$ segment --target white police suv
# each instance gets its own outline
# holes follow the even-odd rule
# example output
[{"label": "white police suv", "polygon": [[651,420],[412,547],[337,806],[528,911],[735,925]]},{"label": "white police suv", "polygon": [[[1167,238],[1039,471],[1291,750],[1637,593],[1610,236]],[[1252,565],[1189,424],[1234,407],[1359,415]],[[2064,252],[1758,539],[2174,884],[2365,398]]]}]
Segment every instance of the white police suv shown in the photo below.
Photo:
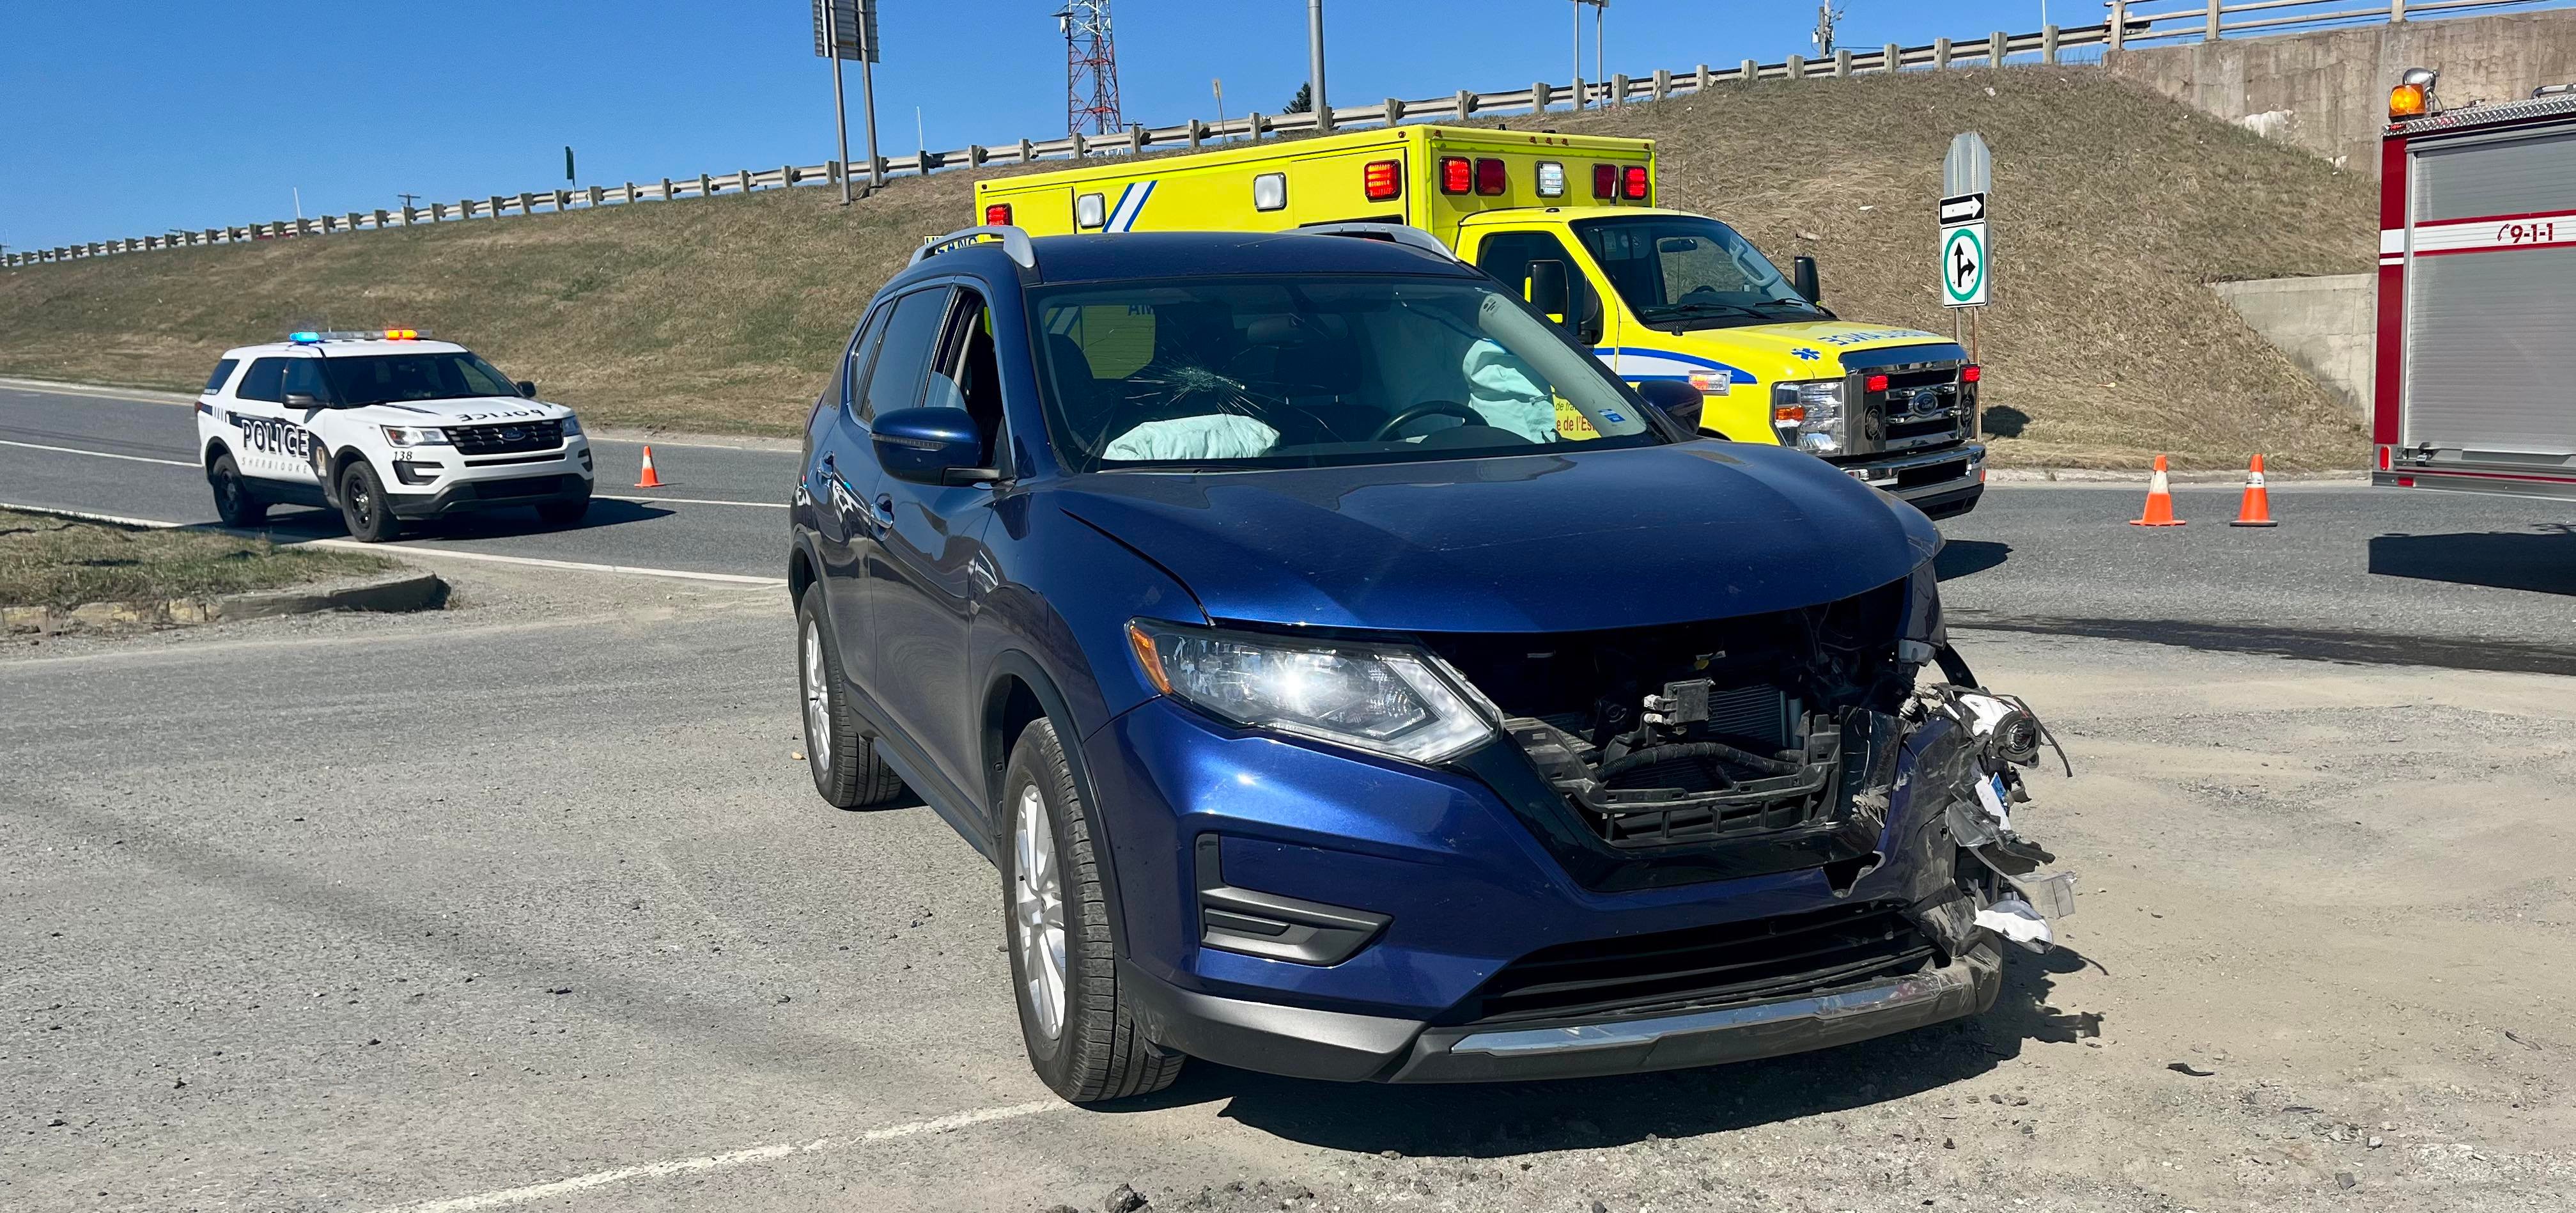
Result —
[{"label": "white police suv", "polygon": [[592,492],[594,460],[572,410],[534,399],[534,383],[515,382],[461,345],[424,339],[415,329],[366,332],[297,332],[284,342],[228,350],[211,374],[195,407],[201,454],[220,515],[227,526],[257,526],[275,503],[338,508],[352,536],[369,543],[393,539],[406,521],[464,511],[531,506],[548,525],[571,525],[584,517]]}]

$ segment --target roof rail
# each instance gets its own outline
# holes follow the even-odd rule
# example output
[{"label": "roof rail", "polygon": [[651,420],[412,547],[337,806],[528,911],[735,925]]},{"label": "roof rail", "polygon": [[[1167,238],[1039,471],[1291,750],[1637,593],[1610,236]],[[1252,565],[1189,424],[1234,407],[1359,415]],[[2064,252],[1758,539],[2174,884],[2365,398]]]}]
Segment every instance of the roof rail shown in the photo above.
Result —
[{"label": "roof rail", "polygon": [[1386,241],[1418,249],[1448,261],[1460,261],[1456,253],[1431,233],[1421,228],[1399,223],[1353,221],[1316,224],[1290,229],[1293,233],[1351,236]]},{"label": "roof rail", "polygon": [[999,225],[985,225],[961,229],[926,240],[912,255],[908,264],[917,264],[928,257],[970,246],[990,237],[1000,241],[1007,256],[1025,269],[1035,269],[1034,248],[1025,230],[1017,226]]}]

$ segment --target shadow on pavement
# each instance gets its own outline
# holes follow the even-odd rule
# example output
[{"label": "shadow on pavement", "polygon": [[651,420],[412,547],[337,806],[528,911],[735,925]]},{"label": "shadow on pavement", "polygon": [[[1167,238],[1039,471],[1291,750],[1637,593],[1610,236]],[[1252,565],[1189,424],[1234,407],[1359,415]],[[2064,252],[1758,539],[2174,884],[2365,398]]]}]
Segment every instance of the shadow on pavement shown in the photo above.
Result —
[{"label": "shadow on pavement", "polygon": [[2561,524],[2542,530],[2523,532],[2376,536],[2369,541],[2368,571],[2373,574],[2576,596],[2576,526]]},{"label": "shadow on pavement", "polygon": [[2007,562],[2012,549],[2008,543],[1967,540],[1947,540],[1935,559],[1935,571],[1939,580],[1946,581],[1975,574],[2000,566]]},{"label": "shadow on pavement", "polygon": [[1332,1149],[1423,1157],[1494,1158],[1537,1152],[1625,1145],[1652,1137],[1686,1137],[1838,1111],[1941,1088],[1986,1073],[2030,1042],[2070,1043],[2101,1034],[2099,1014],[2067,1014],[2047,1004],[2053,974],[2074,972],[2089,962],[2071,949],[2060,948],[2042,957],[2009,948],[2003,987],[1995,1006],[1984,1015],[1819,1052],[1711,1068],[1594,1079],[1444,1086],[1314,1083],[1194,1062],[1171,1090],[1103,1110],[1134,1111],[1219,1102],[1218,1115],[1291,1141]]}]

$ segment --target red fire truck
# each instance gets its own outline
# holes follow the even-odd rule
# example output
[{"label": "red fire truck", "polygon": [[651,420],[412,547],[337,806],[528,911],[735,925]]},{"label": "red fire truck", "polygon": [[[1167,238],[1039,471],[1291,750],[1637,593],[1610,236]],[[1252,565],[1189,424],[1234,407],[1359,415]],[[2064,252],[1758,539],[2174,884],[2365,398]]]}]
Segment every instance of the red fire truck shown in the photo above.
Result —
[{"label": "red fire truck", "polygon": [[2414,68],[2392,92],[2383,150],[2374,421],[2374,485],[2576,498],[2576,85],[2546,86],[2526,99],[2443,110],[2435,93],[2436,73]]}]

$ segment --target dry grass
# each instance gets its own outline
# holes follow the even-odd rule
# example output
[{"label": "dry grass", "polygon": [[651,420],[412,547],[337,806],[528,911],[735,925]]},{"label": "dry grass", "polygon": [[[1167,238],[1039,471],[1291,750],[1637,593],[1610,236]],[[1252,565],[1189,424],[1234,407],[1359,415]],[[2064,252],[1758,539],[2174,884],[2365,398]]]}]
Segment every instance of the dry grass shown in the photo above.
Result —
[{"label": "dry grass", "polygon": [[398,567],[382,557],[328,549],[274,546],[264,536],[253,539],[204,530],[142,528],[0,509],[0,606],[47,606],[65,608],[102,601],[150,601],[278,588],[333,578],[380,572]]},{"label": "dry grass", "polygon": [[[1509,124],[1658,138],[1668,204],[1725,217],[1778,259],[1809,251],[1821,259],[1829,299],[1845,316],[1949,331],[1933,280],[1940,154],[1956,130],[1980,129],[1997,150],[1997,303],[1982,320],[1988,406],[2017,436],[1992,439],[2001,463],[2134,468],[2162,449],[2182,467],[2233,467],[2259,449],[2284,468],[2353,466],[2363,450],[2359,423],[2206,290],[2212,280],[2360,271],[2370,267],[2375,184],[2083,68],[2032,68],[1758,85],[1619,112],[1512,120]],[[793,433],[858,310],[922,237],[971,221],[969,174],[902,180],[844,212],[823,188],[79,262],[0,274],[0,373],[192,389],[223,348],[309,326],[419,325],[468,343],[598,422],[720,432]]]}]

